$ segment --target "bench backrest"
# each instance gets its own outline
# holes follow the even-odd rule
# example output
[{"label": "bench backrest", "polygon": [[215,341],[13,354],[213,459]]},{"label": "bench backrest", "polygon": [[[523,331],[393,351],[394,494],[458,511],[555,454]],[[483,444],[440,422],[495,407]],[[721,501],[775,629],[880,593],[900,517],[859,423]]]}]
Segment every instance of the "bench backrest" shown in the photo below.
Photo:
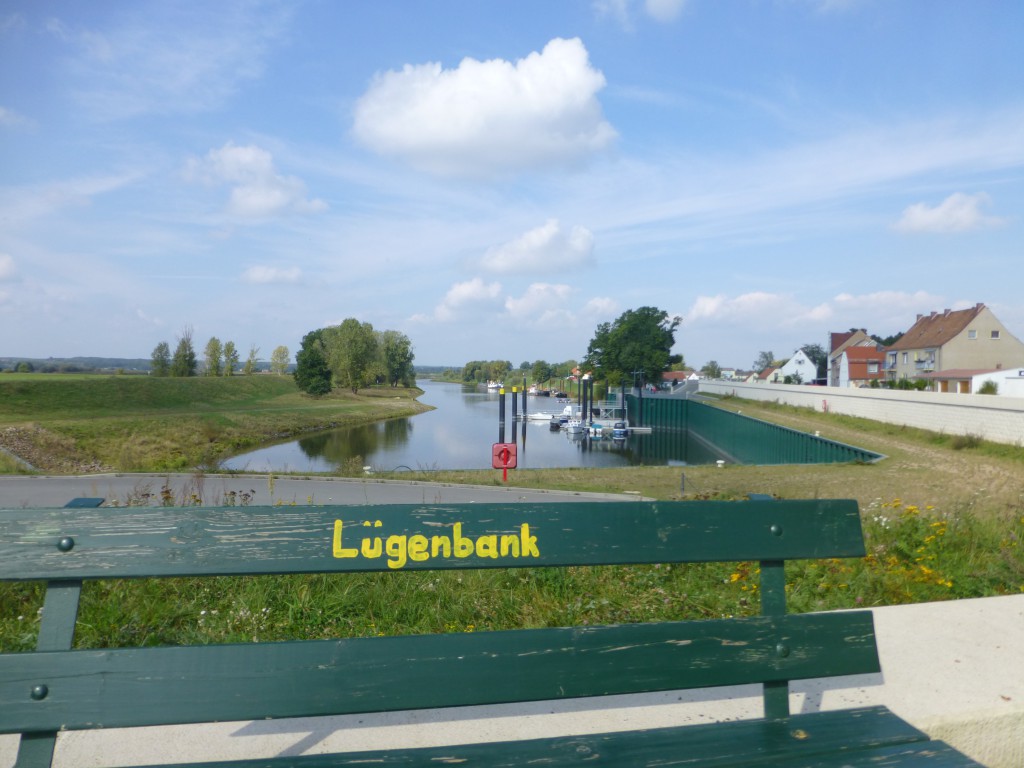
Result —
[{"label": "bench backrest", "polygon": [[[756,683],[764,684],[766,717],[787,716],[789,680],[878,672],[879,667],[870,612],[786,615],[784,560],[865,555],[857,502],[847,500],[749,501],[741,502],[626,502],[551,504],[390,505],[354,507],[131,508],[0,510],[0,581],[46,580],[48,587],[37,653],[0,654],[0,731],[29,734],[22,751],[32,751],[32,740],[57,730],[369,712],[554,699]],[[717,620],[269,643],[70,651],[80,583],[88,579],[662,563],[727,562],[759,561],[762,615]]]}]

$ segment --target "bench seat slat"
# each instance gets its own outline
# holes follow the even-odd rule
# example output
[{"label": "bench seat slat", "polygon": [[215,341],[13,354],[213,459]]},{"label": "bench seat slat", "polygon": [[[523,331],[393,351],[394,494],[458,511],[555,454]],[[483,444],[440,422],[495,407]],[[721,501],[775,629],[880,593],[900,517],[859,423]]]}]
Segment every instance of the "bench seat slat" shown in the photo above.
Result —
[{"label": "bench seat slat", "polygon": [[[721,620],[315,641],[187,647],[133,648],[0,655],[0,729],[9,732],[70,729],[369,712],[595,696],[878,672],[879,666],[870,611]],[[38,684],[48,687],[45,700],[32,701],[28,693]]]},{"label": "bench seat slat", "polygon": [[[857,503],[852,500],[820,500],[772,501],[756,500],[739,502],[612,502],[596,504],[489,504],[445,506],[386,505],[359,507],[108,508],[64,510],[0,510],[0,580],[128,578],[187,576],[431,569],[731,561],[864,556],[865,552]],[[523,542],[518,555],[490,557],[489,542],[469,556],[439,555],[417,560],[410,556],[362,556],[362,537],[435,537],[454,539],[456,524],[465,538],[476,543],[484,536]],[[340,550],[357,551],[357,556],[336,557],[334,546],[337,520],[342,522]],[[528,548],[522,525],[535,540],[536,557]]]},{"label": "bench seat slat", "polygon": [[433,768],[443,765],[489,768],[525,768],[569,766],[605,766],[619,768],[722,768],[782,766],[789,768],[824,768],[828,766],[863,768],[912,763],[933,768],[978,768],[979,764],[929,738],[882,706],[835,712],[819,712],[778,720],[753,720],[516,741],[409,749],[255,759],[224,763],[190,763],[167,768],[287,768],[335,768],[372,765],[387,768]]}]

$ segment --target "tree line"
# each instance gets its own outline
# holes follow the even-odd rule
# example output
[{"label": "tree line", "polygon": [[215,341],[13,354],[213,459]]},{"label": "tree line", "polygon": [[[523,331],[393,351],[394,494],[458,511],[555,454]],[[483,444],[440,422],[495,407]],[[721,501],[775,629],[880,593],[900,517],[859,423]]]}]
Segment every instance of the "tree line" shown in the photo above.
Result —
[{"label": "tree line", "polygon": [[[256,372],[259,361],[259,347],[252,345],[243,364],[234,341],[221,342],[216,335],[210,338],[204,349],[201,370],[193,342],[193,328],[187,325],[178,338],[174,353],[166,341],[158,342],[151,355],[151,376],[187,377],[196,376],[201,371],[206,376],[231,376],[238,372],[244,375],[251,375]],[[270,370],[277,374],[284,374],[289,366],[290,354],[287,346],[281,345],[273,350],[270,360]]]},{"label": "tree line", "polygon": [[361,388],[374,384],[411,387],[415,385],[414,353],[411,341],[402,333],[392,330],[376,331],[370,323],[348,318],[338,325],[325,327],[309,332],[303,337],[300,349],[296,356],[295,381],[299,388],[312,395],[324,395],[336,387],[348,389],[355,394]]}]

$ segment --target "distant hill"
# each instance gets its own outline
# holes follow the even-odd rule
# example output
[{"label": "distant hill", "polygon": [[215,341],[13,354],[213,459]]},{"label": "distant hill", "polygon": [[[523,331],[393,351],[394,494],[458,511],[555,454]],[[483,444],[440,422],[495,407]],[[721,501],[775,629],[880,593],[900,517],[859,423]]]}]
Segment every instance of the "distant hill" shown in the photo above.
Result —
[{"label": "distant hill", "polygon": [[150,359],[89,357],[55,358],[0,357],[0,370],[11,370],[20,363],[25,362],[30,363],[36,372],[58,372],[113,371],[120,370],[142,372],[148,372],[151,364]]},{"label": "distant hill", "polygon": [[[26,362],[31,364],[35,372],[114,372],[119,370],[128,372],[149,373],[152,361],[148,358],[126,358],[92,357],[85,356],[66,358],[51,357],[47,358],[7,357],[0,356],[0,371],[11,371],[20,363]],[[420,374],[441,374],[452,366],[439,366],[415,365],[416,372]],[[268,361],[257,361],[256,371],[270,370],[270,366]],[[294,370],[294,364],[289,366],[289,371]]]}]

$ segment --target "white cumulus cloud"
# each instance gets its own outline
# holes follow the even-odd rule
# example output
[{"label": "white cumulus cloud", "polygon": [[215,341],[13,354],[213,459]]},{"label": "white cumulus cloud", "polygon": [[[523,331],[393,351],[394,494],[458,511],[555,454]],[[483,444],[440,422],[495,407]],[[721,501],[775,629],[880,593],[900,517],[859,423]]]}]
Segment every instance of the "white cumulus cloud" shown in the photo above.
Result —
[{"label": "white cumulus cloud", "polygon": [[445,175],[482,177],[530,168],[568,165],[608,146],[617,134],[604,118],[596,94],[606,85],[603,74],[591,66],[587,50],[579,39],[551,39],[544,49],[516,61],[463,59],[455,69],[444,69],[440,63],[407,65],[401,70],[378,74],[356,105],[353,132],[356,139],[375,152],[403,159],[418,169]]},{"label": "white cumulus cloud", "polygon": [[534,283],[529,286],[524,294],[518,298],[508,297],[505,301],[505,307],[508,313],[514,318],[541,323],[546,322],[556,316],[568,315],[566,304],[572,292],[571,286],[564,284]]},{"label": "white cumulus cloud", "polygon": [[446,322],[456,319],[463,311],[475,307],[499,304],[502,289],[501,284],[496,282],[485,283],[481,278],[477,277],[470,280],[454,284],[447,292],[445,296],[435,309],[432,316],[416,315],[413,320],[423,322],[434,320]]},{"label": "white cumulus cloud", "polygon": [[909,233],[943,233],[962,232],[1001,225],[1005,221],[998,217],[985,215],[980,209],[991,202],[989,196],[984,193],[970,195],[963,193],[954,193],[936,206],[930,206],[922,202],[908,206],[894,226],[896,230]]},{"label": "white cumulus cloud", "polygon": [[244,282],[258,284],[297,283],[301,277],[301,271],[298,267],[282,268],[258,265],[250,267],[243,272],[242,278]]},{"label": "white cumulus cloud", "polygon": [[316,213],[328,209],[325,201],[308,198],[305,185],[299,178],[278,174],[271,153],[255,145],[239,146],[229,141],[222,148],[210,150],[204,158],[191,158],[186,165],[186,178],[212,184],[232,184],[227,209],[230,214],[247,218],[259,218],[288,213]]},{"label": "white cumulus cloud", "polygon": [[567,232],[563,231],[557,219],[549,219],[545,224],[524,233],[510,242],[488,249],[483,258],[481,266],[488,271],[506,273],[527,273],[545,269],[555,269],[559,270],[586,265],[592,261],[594,238],[589,230],[581,226],[575,226]]}]

